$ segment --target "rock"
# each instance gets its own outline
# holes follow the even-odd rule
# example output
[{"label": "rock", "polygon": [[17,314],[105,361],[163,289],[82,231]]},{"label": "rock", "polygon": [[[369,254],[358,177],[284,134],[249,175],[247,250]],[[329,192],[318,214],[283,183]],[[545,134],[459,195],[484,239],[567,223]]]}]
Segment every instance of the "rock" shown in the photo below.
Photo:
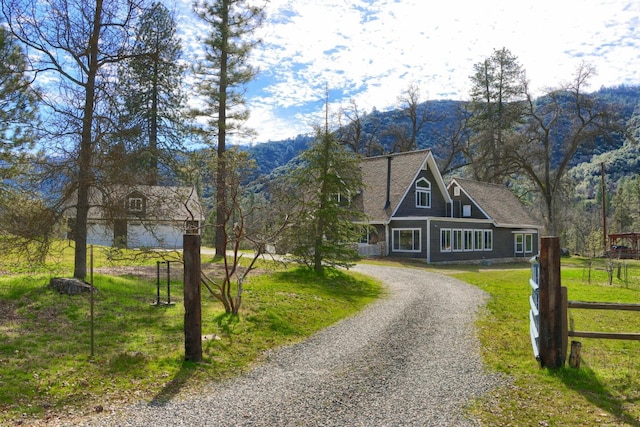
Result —
[{"label": "rock", "polygon": [[91,285],[85,282],[75,278],[52,278],[49,283],[49,287],[54,289],[58,291],[59,293],[69,295],[74,295],[82,293],[91,291]]}]

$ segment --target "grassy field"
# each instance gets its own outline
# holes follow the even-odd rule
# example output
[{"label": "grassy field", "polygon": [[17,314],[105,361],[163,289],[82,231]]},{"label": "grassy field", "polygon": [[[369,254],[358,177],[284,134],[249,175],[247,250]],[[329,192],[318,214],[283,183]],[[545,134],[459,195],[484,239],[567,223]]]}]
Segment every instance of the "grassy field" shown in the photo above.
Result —
[{"label": "grassy field", "polygon": [[[247,369],[267,349],[299,341],[319,330],[358,311],[382,294],[382,287],[368,278],[336,271],[321,279],[305,270],[276,268],[260,270],[246,282],[241,316],[225,315],[222,305],[203,293],[202,317],[204,362],[199,364],[184,362],[184,308],[182,304],[182,284],[178,277],[170,282],[173,305],[152,306],[156,299],[155,259],[137,260],[138,267],[123,276],[93,274],[96,290],[94,305],[94,354],[91,356],[91,332],[90,299],[88,295],[66,296],[47,288],[50,277],[64,273],[71,259],[65,252],[50,270],[7,275],[14,266],[3,266],[4,276],[0,280],[0,425],[30,424],[62,417],[66,419],[108,409],[121,403],[149,399],[160,401],[169,399],[184,387],[197,387],[203,382],[235,375]],[[120,271],[107,260],[106,253],[96,253],[96,268],[108,266],[111,273]],[[167,301],[166,278],[163,274],[161,281],[161,301]],[[203,261],[208,269],[216,266]]]},{"label": "grassy field", "polygon": [[[179,271],[175,270],[171,283],[172,306],[152,306],[156,299],[155,258],[138,257],[136,253],[96,252],[94,330],[94,352],[91,356],[90,298],[86,295],[64,296],[46,287],[50,277],[68,275],[72,261],[69,248],[63,248],[45,270],[17,264],[0,265],[0,390],[0,425],[28,424],[60,418],[69,419],[137,400],[165,401],[185,387],[197,387],[204,382],[235,375],[259,361],[264,350],[299,341],[321,329],[358,311],[385,292],[379,284],[355,274],[335,273],[320,279],[304,270],[293,270],[265,264],[246,284],[241,317],[225,315],[221,305],[203,293],[204,364],[184,363],[182,288]],[[491,297],[477,324],[484,360],[490,369],[504,373],[506,385],[478,401],[469,409],[488,426],[580,426],[585,425],[640,426],[640,342],[582,339],[582,368],[540,369],[533,355],[528,335],[529,265],[435,267],[406,260],[398,264],[449,274],[488,291]],[[569,300],[640,302],[640,262],[622,263],[620,278],[615,267],[611,286],[606,264],[601,260],[592,263],[582,258],[563,259],[563,285],[569,288]],[[640,332],[640,313],[571,310],[570,316],[576,330]],[[161,300],[166,301],[166,278],[162,272]],[[203,258],[204,265],[215,270],[216,265]]]},{"label": "grassy field", "polygon": [[[530,290],[528,283],[529,266],[525,264],[518,268],[507,266],[497,269],[480,269],[470,268],[465,272],[454,272],[455,277],[484,289],[491,295],[486,311],[477,324],[484,359],[489,367],[506,375],[509,384],[476,403],[473,410],[483,421],[483,425],[496,426],[640,426],[640,342],[579,338],[582,345],[582,368],[541,369],[534,358],[529,338],[528,297]],[[618,279],[615,274],[611,285],[604,260],[598,260],[589,266],[589,260],[572,258],[563,260],[562,272],[562,284],[567,287],[569,300],[640,303],[640,263],[627,261],[627,275]],[[599,331],[640,332],[640,312],[633,312],[581,310],[573,309],[568,314],[575,330]]]}]

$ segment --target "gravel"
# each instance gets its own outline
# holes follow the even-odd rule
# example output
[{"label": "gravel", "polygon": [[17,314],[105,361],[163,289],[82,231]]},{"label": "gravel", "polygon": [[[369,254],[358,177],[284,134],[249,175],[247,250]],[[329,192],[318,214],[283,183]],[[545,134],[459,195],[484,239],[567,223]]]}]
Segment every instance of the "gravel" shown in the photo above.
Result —
[{"label": "gravel", "polygon": [[98,414],[83,425],[89,426],[428,426],[476,426],[480,424],[464,413],[467,405],[502,382],[498,375],[489,372],[483,367],[479,353],[479,344],[474,333],[473,320],[487,298],[481,290],[449,277],[416,269],[359,265],[353,269],[382,280],[388,287],[388,296],[374,303],[357,315],[324,330],[302,343],[268,352],[265,363],[238,378],[208,385],[199,395],[179,395],[167,403],[139,403],[117,411]]}]

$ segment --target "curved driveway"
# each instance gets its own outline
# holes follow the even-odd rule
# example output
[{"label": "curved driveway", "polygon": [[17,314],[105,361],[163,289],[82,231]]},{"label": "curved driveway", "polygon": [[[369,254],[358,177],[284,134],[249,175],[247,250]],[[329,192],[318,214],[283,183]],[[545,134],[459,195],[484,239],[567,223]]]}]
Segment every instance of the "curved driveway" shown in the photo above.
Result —
[{"label": "curved driveway", "polygon": [[486,372],[481,363],[473,324],[478,308],[484,304],[486,296],[481,290],[449,277],[416,269],[357,265],[354,270],[379,278],[388,286],[389,296],[372,304],[359,314],[324,330],[303,343],[270,352],[264,364],[239,377],[220,384],[211,384],[201,396],[180,396],[165,405],[139,404],[117,414],[102,414],[91,421],[88,425],[246,426],[473,426],[478,424],[465,415],[464,409],[470,401],[488,391],[500,382],[498,376]]}]

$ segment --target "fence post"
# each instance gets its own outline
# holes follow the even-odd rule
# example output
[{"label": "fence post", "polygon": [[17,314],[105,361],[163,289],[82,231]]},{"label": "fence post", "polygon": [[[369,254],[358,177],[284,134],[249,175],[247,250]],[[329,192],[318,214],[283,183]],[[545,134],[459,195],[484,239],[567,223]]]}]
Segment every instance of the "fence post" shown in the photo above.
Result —
[{"label": "fence post", "polygon": [[184,234],[183,239],[184,273],[184,304],[185,308],[184,321],[185,345],[185,361],[199,362],[202,361],[202,336],[201,313],[201,290],[200,286],[201,280],[200,235],[195,234],[191,235]]},{"label": "fence post", "polygon": [[540,251],[539,303],[540,321],[540,363],[542,367],[548,367],[552,368],[564,366],[566,355],[566,335],[564,331],[567,317],[564,313],[563,292],[561,288],[560,269],[560,246],[558,237],[542,237]]}]

